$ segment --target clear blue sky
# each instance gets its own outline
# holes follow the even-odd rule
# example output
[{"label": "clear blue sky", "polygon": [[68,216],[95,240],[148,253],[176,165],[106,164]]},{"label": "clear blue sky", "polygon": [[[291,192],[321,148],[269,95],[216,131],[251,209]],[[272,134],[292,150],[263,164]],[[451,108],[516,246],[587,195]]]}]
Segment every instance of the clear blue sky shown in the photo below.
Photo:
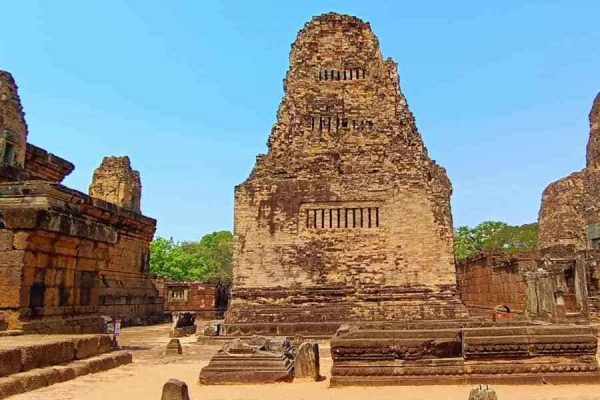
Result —
[{"label": "clear blue sky", "polygon": [[379,38],[384,56],[398,61],[401,84],[431,156],[446,168],[455,187],[452,202],[455,225],[472,225],[491,218],[518,224],[536,220],[542,189],[550,182],[584,166],[588,126],[587,117],[593,98],[600,89],[600,1],[363,1],[149,1],[3,1],[0,29],[0,68],[12,72],[18,82],[30,129],[30,141],[76,163],[76,170],[64,183],[86,193],[93,170],[105,155],[130,155],[134,167],[142,172],[144,213],[159,219],[158,234],[181,240],[196,239],[213,230],[233,228],[233,188],[248,176],[257,153],[266,152],[266,143],[282,94],[282,80],[287,69],[290,46],[303,24],[316,14],[331,11],[353,14],[369,22]]}]

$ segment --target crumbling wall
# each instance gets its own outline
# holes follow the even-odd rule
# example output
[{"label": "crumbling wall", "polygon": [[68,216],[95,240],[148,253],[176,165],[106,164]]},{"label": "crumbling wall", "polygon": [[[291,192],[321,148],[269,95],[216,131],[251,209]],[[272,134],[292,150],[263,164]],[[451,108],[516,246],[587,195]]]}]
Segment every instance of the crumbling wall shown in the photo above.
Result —
[{"label": "crumbling wall", "polygon": [[229,298],[229,285],[218,282],[204,282],[198,281],[186,282],[166,281],[164,284],[164,291],[163,295],[166,312],[182,312],[180,311],[194,312],[198,319],[207,319],[211,320],[223,318],[224,313],[227,309]]},{"label": "crumbling wall", "polygon": [[465,303],[471,314],[482,314],[490,316],[495,307],[501,305],[509,308],[511,312],[524,315],[527,309],[527,285],[524,273],[527,269],[531,269],[535,264],[534,259],[520,261],[505,255],[500,252],[485,252],[461,261],[457,266],[457,280],[461,298]]}]

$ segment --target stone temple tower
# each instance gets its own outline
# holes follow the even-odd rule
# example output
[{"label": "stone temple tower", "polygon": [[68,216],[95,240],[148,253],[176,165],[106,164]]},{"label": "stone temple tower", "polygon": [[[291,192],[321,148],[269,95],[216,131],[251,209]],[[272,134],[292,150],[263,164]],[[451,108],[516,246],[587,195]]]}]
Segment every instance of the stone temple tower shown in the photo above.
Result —
[{"label": "stone temple tower", "polygon": [[539,232],[538,245],[539,249],[546,253],[561,253],[589,249],[600,250],[600,92],[593,102],[589,117],[590,132],[587,147],[586,167],[582,171],[575,172],[548,185],[543,193],[539,216]]},{"label": "stone temple tower", "polygon": [[18,93],[18,88],[11,74],[4,71],[0,71],[0,165],[7,165],[20,168],[24,168],[26,153],[26,147],[28,130]]},{"label": "stone temple tower", "polygon": [[130,159],[126,156],[121,157],[104,157],[102,164],[94,171],[92,183],[89,188],[89,196],[115,204],[125,209],[140,214],[141,192],[142,187],[139,172],[131,168]]},{"label": "stone temple tower", "polygon": [[235,225],[234,282],[231,305],[226,318],[226,333],[295,333],[281,330],[291,326],[297,332],[332,333],[341,322],[362,321],[463,318],[467,313],[457,295],[453,248],[453,229],[450,208],[451,184],[444,169],[430,159],[400,88],[396,62],[382,57],[378,40],[368,24],[355,17],[330,13],[313,18],[299,33],[290,53],[290,67],[284,82],[284,95],[268,143],[268,154],[258,156],[251,176],[235,190]]}]

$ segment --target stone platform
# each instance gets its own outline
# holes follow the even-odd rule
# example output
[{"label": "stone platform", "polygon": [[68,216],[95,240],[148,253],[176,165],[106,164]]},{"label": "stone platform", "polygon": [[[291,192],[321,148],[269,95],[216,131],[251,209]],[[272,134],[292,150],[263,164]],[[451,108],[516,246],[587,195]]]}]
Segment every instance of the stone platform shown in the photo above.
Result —
[{"label": "stone platform", "polygon": [[113,352],[110,345],[110,335],[22,335],[18,336],[0,338],[0,399],[16,394],[23,393],[45,386],[75,378],[75,377],[112,368],[131,362],[131,354],[125,351]]},{"label": "stone platform", "polygon": [[488,326],[469,324],[458,328],[451,323],[448,328],[427,327],[425,323],[418,329],[408,329],[404,326],[387,325],[383,326],[341,327],[331,341],[331,352],[333,360],[331,386],[370,385],[421,385],[444,384],[533,384],[552,383],[556,384],[600,382],[600,373],[596,357],[597,345],[596,329],[590,326],[576,325],[525,324]]},{"label": "stone platform", "polygon": [[226,343],[220,351],[213,357],[208,365],[200,371],[200,383],[208,385],[217,384],[258,384],[282,382],[292,382],[294,378],[294,364],[292,356],[287,352],[292,350],[283,342],[275,342],[269,339],[261,337],[254,337],[250,339],[237,339]]}]

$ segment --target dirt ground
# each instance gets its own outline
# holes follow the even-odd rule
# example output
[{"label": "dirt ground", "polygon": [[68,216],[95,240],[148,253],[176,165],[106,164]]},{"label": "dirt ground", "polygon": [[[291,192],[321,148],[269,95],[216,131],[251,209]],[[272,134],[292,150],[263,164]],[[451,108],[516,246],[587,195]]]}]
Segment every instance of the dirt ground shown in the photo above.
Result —
[{"label": "dirt ground", "polygon": [[[165,356],[164,352],[168,341],[169,325],[128,328],[122,331],[120,344],[133,352],[134,363],[111,370],[78,378],[11,398],[15,400],[151,400],[160,400],[162,385],[170,378],[181,379],[189,385],[191,400],[342,400],[440,400],[467,400],[471,386],[368,387],[329,388],[329,380],[314,383],[310,382],[286,383],[268,385],[202,386],[197,383],[200,370],[220,347],[223,342],[196,342],[196,337],[182,338],[183,356]],[[500,400],[600,400],[600,385],[536,386],[505,386],[499,385],[494,387]],[[327,376],[332,364],[327,343],[322,343],[321,348],[321,373]]]}]

